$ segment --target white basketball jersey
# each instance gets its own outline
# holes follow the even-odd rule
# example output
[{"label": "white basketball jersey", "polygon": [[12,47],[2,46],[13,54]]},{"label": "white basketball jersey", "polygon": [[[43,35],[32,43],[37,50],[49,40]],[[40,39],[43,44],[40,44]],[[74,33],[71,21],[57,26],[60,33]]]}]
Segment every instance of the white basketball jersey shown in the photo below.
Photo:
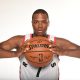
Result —
[{"label": "white basketball jersey", "polygon": [[[59,59],[57,55],[55,55],[51,63],[46,67],[40,68],[36,68],[30,65],[26,59],[24,58],[26,57],[22,57],[20,60],[20,80],[59,80],[59,70],[58,65]],[[31,35],[30,34],[25,36],[25,41],[28,39],[30,39]],[[49,39],[55,42],[54,37],[55,36],[49,36]]]}]

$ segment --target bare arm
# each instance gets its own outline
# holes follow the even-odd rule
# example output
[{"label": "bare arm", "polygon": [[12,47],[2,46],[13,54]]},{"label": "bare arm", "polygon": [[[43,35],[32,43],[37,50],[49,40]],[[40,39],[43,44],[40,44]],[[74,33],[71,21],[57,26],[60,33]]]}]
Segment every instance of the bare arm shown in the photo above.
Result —
[{"label": "bare arm", "polygon": [[[15,36],[1,43],[0,44],[0,58],[4,58],[17,57],[17,54],[21,53],[20,52],[19,48],[20,49],[21,42],[22,44],[23,36]],[[16,51],[12,51],[12,49],[16,49]]]},{"label": "bare arm", "polygon": [[58,47],[58,49],[56,51],[59,55],[68,56],[80,58],[80,46],[73,43],[65,39],[61,38],[56,38],[56,44]]},{"label": "bare arm", "polygon": [[66,56],[68,56],[80,58],[80,49],[67,49],[69,50],[65,49],[63,54]]}]

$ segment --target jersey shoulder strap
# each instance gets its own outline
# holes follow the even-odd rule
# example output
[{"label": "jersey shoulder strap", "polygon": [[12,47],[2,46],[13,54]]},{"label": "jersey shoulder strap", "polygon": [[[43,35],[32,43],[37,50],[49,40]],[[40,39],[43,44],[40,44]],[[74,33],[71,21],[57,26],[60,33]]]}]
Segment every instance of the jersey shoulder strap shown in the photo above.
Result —
[{"label": "jersey shoulder strap", "polygon": [[24,41],[26,41],[26,40],[31,38],[32,36],[32,34],[27,34],[23,37],[25,37]]},{"label": "jersey shoulder strap", "polygon": [[56,37],[53,35],[49,35],[49,39],[51,42],[52,40],[55,45],[56,43]]},{"label": "jersey shoulder strap", "polygon": [[26,40],[30,39],[32,35],[30,34],[26,34],[26,36],[25,34],[21,43],[21,47],[23,45]]},{"label": "jersey shoulder strap", "polygon": [[[24,44],[26,40],[31,38],[32,36],[32,34],[28,34],[24,35],[21,45],[21,46],[24,45]],[[21,62],[24,56],[20,56],[19,59]]]},{"label": "jersey shoulder strap", "polygon": [[[49,40],[53,41],[53,44],[57,45],[56,44],[56,37],[53,35],[49,35]],[[55,60],[58,61],[59,61],[59,56],[57,55],[55,55]]]}]

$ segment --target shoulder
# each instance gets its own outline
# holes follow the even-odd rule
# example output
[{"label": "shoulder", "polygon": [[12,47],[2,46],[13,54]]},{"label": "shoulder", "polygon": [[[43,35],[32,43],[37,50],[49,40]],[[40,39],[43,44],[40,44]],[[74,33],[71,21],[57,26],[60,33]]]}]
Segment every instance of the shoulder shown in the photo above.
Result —
[{"label": "shoulder", "polygon": [[23,35],[18,35],[16,36],[12,36],[14,37],[9,38],[6,40],[0,43],[0,47],[7,50],[11,50],[12,48],[19,47],[22,40],[23,40],[24,36],[25,35],[21,36]]},{"label": "shoulder", "polygon": [[0,43],[3,45],[8,45],[6,44],[11,45],[18,45],[18,47],[23,40],[25,35],[15,35],[17,36],[13,36],[2,42]]},{"label": "shoulder", "polygon": [[62,43],[66,43],[64,42],[69,43],[70,43],[70,41],[64,38],[56,37],[54,38],[56,38],[56,42]]},{"label": "shoulder", "polygon": [[68,39],[56,37],[56,43],[57,45],[67,49],[75,49],[79,46],[69,40],[66,40]]},{"label": "shoulder", "polygon": [[17,35],[10,38],[16,39],[20,39],[24,38],[25,35]]},{"label": "shoulder", "polygon": [[12,41],[17,43],[18,46],[22,45],[23,41],[24,43],[25,35],[17,35],[12,37],[11,36]]},{"label": "shoulder", "polygon": [[24,37],[24,35],[17,35],[15,36],[14,36],[6,40],[6,41],[10,41],[13,42],[11,41],[15,42],[23,39]]}]

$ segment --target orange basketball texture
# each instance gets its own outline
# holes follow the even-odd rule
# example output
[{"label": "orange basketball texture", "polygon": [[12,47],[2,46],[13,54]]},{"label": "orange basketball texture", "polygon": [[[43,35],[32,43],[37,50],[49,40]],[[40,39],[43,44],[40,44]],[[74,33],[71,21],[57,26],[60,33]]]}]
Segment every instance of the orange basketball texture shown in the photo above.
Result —
[{"label": "orange basketball texture", "polygon": [[52,43],[47,39],[49,38],[42,37],[38,36],[40,37],[35,37],[31,38],[28,42],[27,40],[27,44],[25,41],[26,45],[25,44],[26,50],[27,48],[29,49],[25,51],[27,52],[25,52],[25,57],[32,66],[37,67],[45,67],[46,66],[52,61],[53,57],[53,53],[50,51]]}]

